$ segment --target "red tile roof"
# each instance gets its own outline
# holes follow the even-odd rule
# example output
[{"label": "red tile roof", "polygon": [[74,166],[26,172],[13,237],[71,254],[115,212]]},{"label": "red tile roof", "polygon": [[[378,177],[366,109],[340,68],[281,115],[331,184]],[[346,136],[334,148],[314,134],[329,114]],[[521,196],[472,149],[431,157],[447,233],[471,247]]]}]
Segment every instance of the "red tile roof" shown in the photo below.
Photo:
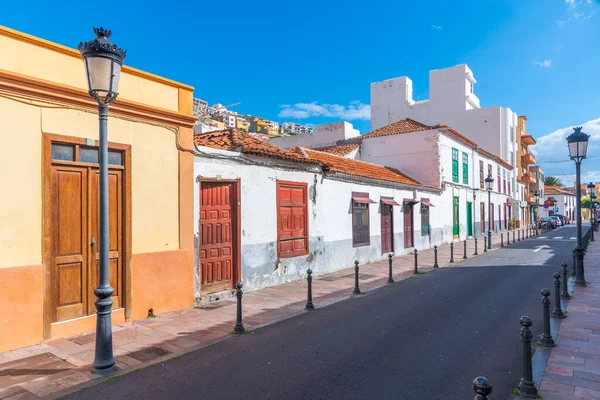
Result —
[{"label": "red tile roof", "polygon": [[360,143],[353,143],[351,144],[347,144],[337,145],[319,148],[314,148],[313,150],[324,152],[339,156],[345,156],[349,154],[360,147]]},{"label": "red tile roof", "polygon": [[312,160],[318,161],[324,165],[324,169],[328,171],[347,174],[357,176],[409,185],[413,185],[424,186],[439,189],[439,188],[422,184],[406,175],[396,169],[379,165],[342,157],[323,152],[305,148],[296,147],[294,151],[307,157]]},{"label": "red tile roof", "polygon": [[575,196],[575,194],[567,190],[566,188],[557,186],[545,186],[544,191],[545,195],[568,195]]},{"label": "red tile roof", "polygon": [[375,130],[361,136],[362,139],[366,138],[386,136],[408,133],[428,130],[435,129],[441,127],[441,125],[429,126],[416,121],[409,118],[406,118],[391,124]]},{"label": "red tile roof", "polygon": [[318,164],[318,162],[311,161],[301,155],[289,150],[285,150],[266,141],[249,135],[234,128],[224,130],[214,131],[208,133],[198,134],[194,135],[194,142],[196,146],[203,146],[223,150],[234,151],[244,153],[263,155],[276,158],[281,159],[299,162]]}]

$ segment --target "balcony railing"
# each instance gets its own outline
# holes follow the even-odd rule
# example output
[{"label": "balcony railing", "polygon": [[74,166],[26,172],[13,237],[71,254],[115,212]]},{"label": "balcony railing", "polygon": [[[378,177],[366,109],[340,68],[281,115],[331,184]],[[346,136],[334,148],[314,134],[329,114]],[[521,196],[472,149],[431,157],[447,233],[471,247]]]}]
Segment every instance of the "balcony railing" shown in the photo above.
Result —
[{"label": "balcony railing", "polygon": [[526,183],[531,184],[535,184],[537,183],[537,179],[535,177],[528,174],[524,174],[522,177],[522,180]]},{"label": "balcony railing", "polygon": [[523,163],[528,164],[536,164],[536,159],[534,155],[532,153],[528,152],[529,153],[523,154],[521,159]]},{"label": "balcony railing", "polygon": [[527,145],[534,145],[537,143],[534,138],[530,135],[521,135],[521,142]]}]

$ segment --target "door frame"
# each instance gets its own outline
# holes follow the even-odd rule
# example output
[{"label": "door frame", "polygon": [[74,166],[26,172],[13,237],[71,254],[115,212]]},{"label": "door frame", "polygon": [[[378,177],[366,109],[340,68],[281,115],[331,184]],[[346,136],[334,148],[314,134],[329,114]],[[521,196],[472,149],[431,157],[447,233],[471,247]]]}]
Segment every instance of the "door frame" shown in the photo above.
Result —
[{"label": "door frame", "polygon": [[[241,280],[241,178],[231,179],[206,178],[199,175],[196,179],[199,184],[198,189],[198,222],[198,263],[195,267],[200,271],[201,266],[200,251],[201,242],[200,237],[202,231],[200,214],[202,189],[202,183],[232,183],[234,187],[233,190],[232,211],[234,214],[232,217],[232,234],[233,244],[232,261],[233,265],[232,272],[232,289],[235,288],[236,283]],[[200,277],[199,283],[200,291],[202,290]]]},{"label": "door frame", "polygon": [[[459,239],[460,241],[460,196],[453,196],[453,202],[452,200],[453,208],[453,240],[455,239]],[[454,212],[456,212],[456,219],[458,222],[455,226],[454,221],[455,217]],[[454,233],[455,227],[458,232],[457,234]]]},{"label": "door frame", "polygon": [[[43,234],[42,245],[42,260],[44,267],[43,321],[43,339],[50,339],[52,320],[52,260],[52,204],[51,171],[52,161],[51,148],[52,142],[83,145],[88,146],[87,139],[83,138],[43,132],[42,137],[42,230]],[[132,253],[132,199],[131,192],[132,182],[131,159],[131,145],[112,142],[108,142],[109,149],[119,150],[123,151],[123,186],[123,211],[124,215],[122,219],[123,238],[124,242],[122,246],[123,252],[122,264],[123,276],[123,306],[126,319],[132,317],[132,267],[131,263]],[[77,162],[73,166],[94,166],[98,164],[92,164]],[[99,141],[94,139],[94,144],[89,146],[99,147]]]},{"label": "door frame", "polygon": [[383,220],[384,216],[383,212],[383,208],[382,208],[380,222],[381,227],[380,228],[381,232],[382,254],[393,253],[395,252],[394,239],[394,218],[393,216],[394,212],[393,205],[385,204],[380,202],[380,207],[386,207],[390,207],[389,211],[390,215],[390,228],[391,244],[391,248],[389,252],[384,252],[383,249],[384,238],[383,231],[383,225],[384,227]]}]

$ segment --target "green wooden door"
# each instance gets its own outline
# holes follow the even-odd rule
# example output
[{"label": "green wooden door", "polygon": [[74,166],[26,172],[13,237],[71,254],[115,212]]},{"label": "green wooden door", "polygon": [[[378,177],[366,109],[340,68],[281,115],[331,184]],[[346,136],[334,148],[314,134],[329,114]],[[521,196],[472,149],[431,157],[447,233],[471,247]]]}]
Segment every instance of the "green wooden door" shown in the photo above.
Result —
[{"label": "green wooden door", "polygon": [[473,232],[472,213],[472,203],[467,201],[466,206],[466,210],[467,230],[467,236],[473,236]]},{"label": "green wooden door", "polygon": [[454,237],[459,237],[460,230],[459,229],[459,197],[454,197],[453,202],[453,233]]}]

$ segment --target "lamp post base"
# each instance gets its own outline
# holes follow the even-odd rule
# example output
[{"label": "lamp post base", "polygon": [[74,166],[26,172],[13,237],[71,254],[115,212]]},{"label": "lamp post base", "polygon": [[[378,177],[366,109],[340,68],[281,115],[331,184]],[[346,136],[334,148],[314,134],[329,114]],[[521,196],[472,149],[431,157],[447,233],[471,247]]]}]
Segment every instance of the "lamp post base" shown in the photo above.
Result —
[{"label": "lamp post base", "polygon": [[576,278],[574,284],[577,286],[583,287],[587,286],[585,279],[584,268],[584,249],[580,247],[576,247],[575,252],[575,260],[576,262],[575,266]]}]

